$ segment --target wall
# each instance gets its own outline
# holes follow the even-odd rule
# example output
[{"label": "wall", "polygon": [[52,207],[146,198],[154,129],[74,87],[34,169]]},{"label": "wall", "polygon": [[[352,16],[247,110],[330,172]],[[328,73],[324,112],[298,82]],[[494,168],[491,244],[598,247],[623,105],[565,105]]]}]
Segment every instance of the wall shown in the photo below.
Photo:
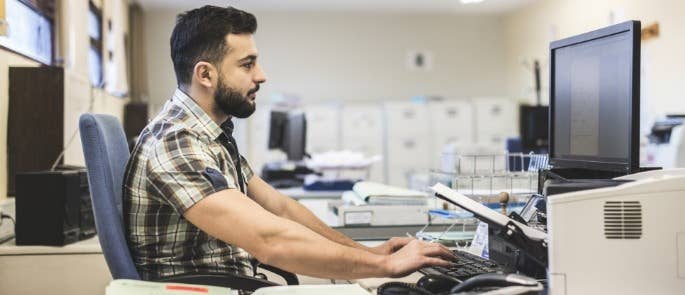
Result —
[{"label": "wall", "polygon": [[[502,66],[504,59],[502,26],[499,18],[492,16],[425,15],[316,13],[293,12],[283,13],[257,13],[259,28],[255,37],[260,54],[260,61],[269,79],[260,92],[259,99],[264,103],[273,95],[281,93],[300,96],[306,102],[329,100],[360,100],[405,99],[417,95],[439,95],[447,97],[500,96],[504,94],[505,73]],[[169,53],[169,38],[177,12],[165,11],[146,11],[146,48],[151,103],[157,107],[169,97],[176,85]],[[405,66],[409,50],[430,50],[433,56],[433,70],[428,72],[411,71]]]},{"label": "wall", "polygon": [[[99,89],[91,89],[88,76],[87,52],[89,44],[87,33],[87,20],[88,0],[70,0],[68,1],[59,1],[59,13],[57,19],[56,37],[59,41],[56,47],[57,57],[63,58],[66,71],[65,82],[65,125],[64,140],[66,147],[64,162],[71,165],[85,165],[81,148],[80,137],[76,132],[78,125],[78,118],[81,113],[88,111],[92,101],[91,112],[106,113],[116,116],[121,120],[123,116],[123,106],[128,100],[124,98],[114,97]],[[0,200],[7,197],[7,158],[8,94],[9,90],[8,81],[8,67],[13,66],[39,66],[39,63],[19,55],[0,48],[0,123],[0,167]],[[124,4],[118,8],[126,7],[128,1],[122,0],[104,0],[96,3],[103,6],[103,13],[106,20],[111,14],[113,1],[120,1]],[[128,19],[122,19],[123,24],[128,24]],[[69,140],[73,138],[72,142],[69,145]]]},{"label": "wall", "polygon": [[[91,88],[88,73],[88,59],[83,57],[88,56],[90,41],[86,30],[87,24],[88,0],[71,0],[61,2],[60,24],[61,44],[60,48],[64,62],[64,66],[67,71],[65,86],[65,126],[64,141],[67,148],[64,157],[64,163],[70,165],[85,166],[81,145],[80,136],[77,132],[78,126],[78,120],[81,114],[87,112],[101,113],[113,115],[123,121],[123,106],[128,102],[127,98],[116,97],[109,94],[102,89],[96,88]],[[127,33],[128,27],[127,0],[101,0],[94,3],[102,9],[104,23],[103,44],[103,60],[104,66],[102,71],[107,72],[109,57],[106,51],[113,39],[107,38],[107,20],[111,19],[114,26],[121,25],[126,29],[121,33]],[[114,19],[114,15],[122,15],[122,19]],[[117,13],[115,9],[124,10]],[[116,36],[116,38],[123,38],[123,36]],[[120,54],[118,51],[113,54]]]},{"label": "wall", "polygon": [[[326,101],[362,102],[366,103],[386,100],[406,100],[417,95],[434,95],[452,98],[502,96],[506,93],[504,63],[504,37],[501,19],[496,16],[438,15],[423,15],[292,12],[285,13],[267,12],[255,12],[259,26],[255,37],[260,55],[260,62],[266,73],[267,81],[258,94],[258,109],[265,110],[271,99],[281,94],[300,97],[305,104]],[[173,28],[177,11],[155,11],[145,11],[145,41],[150,98],[153,113],[157,111],[177,87],[169,51],[169,37]],[[265,150],[264,117],[263,111],[250,117],[248,136],[244,136],[249,148],[241,150],[257,170],[268,157]],[[432,71],[410,71],[406,64],[409,50],[427,50],[432,52],[433,64]]]},{"label": "wall", "polygon": [[654,22],[660,22],[660,37],[642,42],[642,89],[641,93],[642,109],[641,128],[644,134],[651,126],[650,121],[655,115],[665,113],[685,113],[685,106],[682,102],[682,86],[685,82],[685,75],[680,74],[685,66],[685,38],[685,19],[682,14],[685,9],[685,2],[677,0],[607,0],[603,1],[581,0],[546,0],[540,1],[505,17],[504,22],[506,45],[507,90],[510,95],[532,99],[533,74],[522,65],[525,62],[531,64],[534,58],[541,59],[543,63],[543,101],[548,102],[549,64],[549,41],[567,37],[606,26],[612,23],[612,18],[617,22],[634,19],[642,21],[643,27]]}]

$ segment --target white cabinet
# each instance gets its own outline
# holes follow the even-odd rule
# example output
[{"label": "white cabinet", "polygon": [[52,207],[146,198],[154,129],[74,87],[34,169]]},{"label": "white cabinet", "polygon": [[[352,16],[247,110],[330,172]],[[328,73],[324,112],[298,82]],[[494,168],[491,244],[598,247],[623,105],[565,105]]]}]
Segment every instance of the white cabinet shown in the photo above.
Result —
[{"label": "white cabinet", "polygon": [[432,167],[440,167],[440,161],[442,153],[447,145],[466,146],[475,144],[475,122],[473,114],[473,106],[469,101],[463,100],[452,100],[430,103],[428,106],[431,118],[431,127],[433,134],[433,148],[431,156],[432,161]]},{"label": "white cabinet", "polygon": [[431,156],[433,150],[432,145],[432,134],[429,110],[425,103],[392,102],[384,104],[385,124],[385,145],[386,155],[385,162],[387,179],[387,183],[391,185],[403,186],[407,186],[408,175],[413,172],[424,172],[431,168],[432,163]]},{"label": "white cabinet", "polygon": [[77,295],[84,294],[102,294],[106,286],[112,279],[97,238],[93,237],[79,242],[60,247],[46,246],[16,246],[13,240],[0,245],[0,294],[73,294]]},{"label": "white cabinet", "polygon": [[504,151],[507,137],[517,136],[518,132],[518,116],[517,105],[513,100],[505,98],[474,98],[472,101],[475,109],[476,123],[476,141],[480,144],[489,146],[500,149]]},{"label": "white cabinet", "polygon": [[[366,157],[378,155],[384,156],[383,143],[383,113],[380,105],[374,104],[352,104],[343,106],[340,113],[341,135],[342,133],[341,142],[342,149],[363,153]],[[385,182],[385,175],[383,167],[383,161],[372,164],[370,171],[369,180],[379,182]]]},{"label": "white cabinet", "polygon": [[[386,102],[382,104],[365,103],[333,104],[316,104],[303,107],[307,117],[307,153],[317,153],[342,149],[360,152],[367,156],[382,155],[384,160],[371,166],[370,180],[401,186],[407,186],[408,175],[413,172],[426,173],[431,169],[442,167],[441,158],[443,151],[447,145],[460,154],[504,154],[506,138],[518,135],[518,108],[515,102],[507,98],[474,98],[467,100],[455,100],[433,101],[424,103],[402,102]],[[256,171],[263,163],[274,159],[272,153],[266,152],[268,129],[268,109],[264,109],[261,114],[256,114],[250,119],[248,156]]]},{"label": "white cabinet", "polygon": [[418,138],[412,135],[400,136],[396,135],[387,137],[387,157],[386,162],[388,181],[389,185],[408,186],[408,178],[410,174],[415,172],[426,173],[431,167],[431,148],[429,138]]},{"label": "white cabinet", "polygon": [[405,135],[426,134],[430,126],[430,115],[425,103],[397,102],[389,102],[384,104],[386,131],[389,135]]},{"label": "white cabinet", "polygon": [[306,152],[310,154],[321,153],[334,150],[338,150],[340,146],[339,142],[340,136],[339,113],[339,109],[338,105],[311,105],[304,107],[307,123]]}]

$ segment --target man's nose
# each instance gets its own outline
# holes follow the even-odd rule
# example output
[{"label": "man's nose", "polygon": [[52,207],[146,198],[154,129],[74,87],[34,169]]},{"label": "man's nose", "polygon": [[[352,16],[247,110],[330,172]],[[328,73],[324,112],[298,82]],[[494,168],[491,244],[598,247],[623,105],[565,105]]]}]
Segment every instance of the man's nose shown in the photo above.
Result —
[{"label": "man's nose", "polygon": [[264,72],[260,64],[257,64],[256,67],[256,74],[254,78],[255,83],[260,84],[265,82],[266,81],[266,77]]}]

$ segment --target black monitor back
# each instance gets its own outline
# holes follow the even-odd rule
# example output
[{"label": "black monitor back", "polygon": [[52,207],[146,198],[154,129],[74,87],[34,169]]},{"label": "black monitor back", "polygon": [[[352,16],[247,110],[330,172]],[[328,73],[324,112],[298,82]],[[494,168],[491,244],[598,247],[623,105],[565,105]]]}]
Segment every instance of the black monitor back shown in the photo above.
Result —
[{"label": "black monitor back", "polygon": [[521,138],[522,150],[526,153],[530,152],[541,153],[547,153],[549,145],[548,137],[549,113],[549,108],[546,106],[533,106],[521,105],[519,113],[519,123]]}]

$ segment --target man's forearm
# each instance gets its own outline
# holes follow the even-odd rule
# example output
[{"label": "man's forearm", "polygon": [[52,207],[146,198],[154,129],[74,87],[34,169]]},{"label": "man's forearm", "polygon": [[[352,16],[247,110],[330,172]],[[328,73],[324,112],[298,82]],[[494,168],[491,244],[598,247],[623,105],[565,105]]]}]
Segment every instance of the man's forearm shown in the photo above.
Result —
[{"label": "man's forearm", "polygon": [[334,230],[323,222],[308,209],[298,202],[291,199],[287,207],[288,208],[283,217],[301,224],[332,241],[347,246],[368,251],[370,249],[356,242],[338,231]]},{"label": "man's forearm", "polygon": [[[273,253],[266,263],[301,274],[317,277],[336,279],[355,279],[369,277],[382,277],[390,275],[390,270],[386,268],[387,255],[379,255],[366,251],[346,246],[320,236],[317,240],[314,233],[308,234],[292,226],[287,229],[278,233],[278,237],[271,242],[268,247]],[[302,227],[305,231],[310,230]]]}]

